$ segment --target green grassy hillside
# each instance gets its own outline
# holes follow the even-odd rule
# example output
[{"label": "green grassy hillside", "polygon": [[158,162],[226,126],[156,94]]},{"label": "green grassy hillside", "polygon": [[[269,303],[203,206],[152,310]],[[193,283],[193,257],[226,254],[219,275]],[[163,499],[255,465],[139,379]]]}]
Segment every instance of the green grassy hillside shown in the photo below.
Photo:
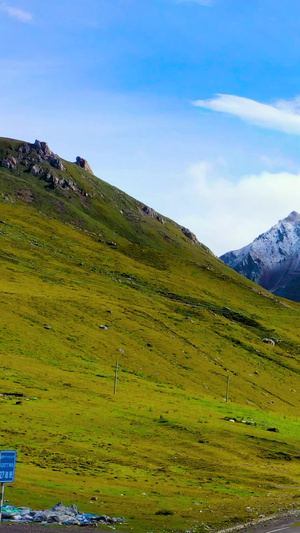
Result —
[{"label": "green grassy hillside", "polygon": [[[137,532],[178,530],[203,531],[249,520],[259,516],[298,506],[300,495],[299,408],[300,370],[299,319],[300,305],[276,298],[228,268],[204,246],[197,244],[174,222],[145,208],[142,204],[72,163],[61,161],[66,170],[54,169],[48,161],[38,161],[40,175],[31,174],[36,155],[32,144],[30,166],[20,156],[21,141],[2,139],[0,143],[0,163],[14,158],[13,168],[0,167],[0,288],[1,308],[0,351],[1,449],[18,449],[18,463],[15,483],[6,487],[6,497],[14,504],[42,508],[63,500],[65,504],[76,503],[82,510],[127,517],[127,523],[117,529]],[[120,365],[117,394],[113,392],[116,360]],[[46,176],[50,174],[69,183],[53,186]],[[229,402],[225,402],[227,377],[230,376]],[[263,342],[264,337],[275,339],[275,346]]]}]

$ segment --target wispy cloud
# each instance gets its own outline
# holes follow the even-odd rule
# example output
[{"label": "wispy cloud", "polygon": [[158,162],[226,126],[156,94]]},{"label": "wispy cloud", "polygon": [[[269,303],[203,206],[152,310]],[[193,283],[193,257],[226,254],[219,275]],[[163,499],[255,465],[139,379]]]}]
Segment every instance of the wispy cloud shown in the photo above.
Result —
[{"label": "wispy cloud", "polygon": [[263,103],[250,99],[233,95],[218,94],[215,98],[207,100],[198,100],[192,103],[196,106],[236,116],[249,123],[265,128],[284,132],[286,133],[300,135],[300,97],[298,96],[292,100],[281,100],[271,105]]},{"label": "wispy cloud", "polygon": [[274,171],[284,170],[285,171],[294,172],[299,169],[299,164],[294,160],[281,154],[280,151],[275,148],[275,149],[271,151],[267,154],[260,154],[259,159],[260,163],[266,168],[270,169]]},{"label": "wispy cloud", "polygon": [[1,5],[0,3],[0,11],[4,12],[5,13],[9,16],[18,20],[24,23],[29,22],[31,21],[33,17],[31,13],[22,9],[10,6],[6,3],[2,3]]}]

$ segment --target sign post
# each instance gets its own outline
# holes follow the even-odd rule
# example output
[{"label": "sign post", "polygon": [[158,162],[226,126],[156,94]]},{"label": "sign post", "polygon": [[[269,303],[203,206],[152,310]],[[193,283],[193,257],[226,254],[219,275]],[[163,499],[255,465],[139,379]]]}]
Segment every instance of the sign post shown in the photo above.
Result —
[{"label": "sign post", "polygon": [[0,524],[1,526],[2,516],[2,510],[4,499],[4,485],[5,487],[4,483],[1,483],[1,492],[0,509]]},{"label": "sign post", "polygon": [[14,481],[16,464],[16,460],[17,452],[15,451],[0,451],[0,477],[1,489],[0,512],[0,525],[2,520],[2,511],[4,499],[4,491],[5,483],[10,483]]}]

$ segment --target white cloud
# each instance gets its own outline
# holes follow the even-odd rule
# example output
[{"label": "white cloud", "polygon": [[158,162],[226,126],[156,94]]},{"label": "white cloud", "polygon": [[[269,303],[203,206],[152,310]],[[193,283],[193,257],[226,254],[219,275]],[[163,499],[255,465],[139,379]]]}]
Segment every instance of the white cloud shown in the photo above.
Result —
[{"label": "white cloud", "polygon": [[233,95],[228,95],[219,94],[215,98],[207,100],[196,100],[193,105],[211,110],[225,113],[236,116],[245,121],[264,128],[280,131],[291,134],[300,135],[300,97],[298,96],[294,99],[289,101],[281,100],[271,105],[258,102],[254,100]]},{"label": "white cloud", "polygon": [[27,11],[7,5],[6,3],[2,3],[0,6],[0,10],[5,13],[11,17],[16,19],[22,22],[30,22],[33,18],[31,13]]},{"label": "white cloud", "polygon": [[190,167],[187,173],[187,185],[180,195],[181,206],[185,203],[188,207],[185,213],[181,210],[180,223],[191,229],[197,236],[199,240],[211,248],[215,254],[220,255],[230,250],[237,249],[248,244],[260,234],[266,231],[277,222],[279,218],[284,218],[293,210],[300,212],[300,172],[294,174],[287,172],[272,173],[265,171],[257,175],[245,175],[236,183],[222,177],[222,168],[207,161],[203,161]]}]

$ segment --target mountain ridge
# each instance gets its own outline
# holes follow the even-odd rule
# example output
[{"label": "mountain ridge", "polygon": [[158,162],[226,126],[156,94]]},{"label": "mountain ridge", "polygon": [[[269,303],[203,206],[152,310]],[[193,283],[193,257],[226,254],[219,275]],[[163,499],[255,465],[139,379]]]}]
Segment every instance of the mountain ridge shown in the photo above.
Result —
[{"label": "mountain ridge", "polygon": [[[129,196],[124,194],[121,190],[107,184],[92,174],[90,166],[85,159],[78,156],[75,163],[69,162],[53,153],[46,142],[36,141],[32,143],[10,139],[5,139],[5,149],[0,150],[0,167],[10,170],[17,176],[26,176],[24,187],[28,185],[29,189],[19,189],[14,194],[28,203],[36,203],[30,187],[39,185],[38,193],[51,191],[59,193],[60,203],[55,205],[52,196],[48,195],[48,200],[58,216],[63,216],[67,205],[69,212],[72,205],[70,199],[75,204],[80,202],[80,210],[84,209],[91,219],[91,226],[100,221],[105,224],[105,209],[108,193],[111,197],[110,200],[114,202],[114,208],[120,210],[116,215],[115,226],[119,231],[123,230],[128,240],[128,227],[133,228],[137,241],[148,230],[147,226],[155,226],[157,233],[156,237],[160,240],[174,244],[176,240],[172,234],[175,230],[180,240],[202,246],[207,252],[212,253],[208,248],[200,243],[195,235],[188,229],[159,214],[153,209]],[[81,216],[81,220],[71,220],[75,225],[87,224],[87,218],[83,221]],[[160,228],[157,232],[158,221]],[[181,234],[177,233],[179,229]]]},{"label": "mountain ridge", "polygon": [[293,210],[287,217],[281,220],[266,232],[260,235],[251,243],[240,249],[223,254],[220,258],[226,264],[253,281],[254,281],[276,295],[288,298],[300,302],[300,214]]}]

